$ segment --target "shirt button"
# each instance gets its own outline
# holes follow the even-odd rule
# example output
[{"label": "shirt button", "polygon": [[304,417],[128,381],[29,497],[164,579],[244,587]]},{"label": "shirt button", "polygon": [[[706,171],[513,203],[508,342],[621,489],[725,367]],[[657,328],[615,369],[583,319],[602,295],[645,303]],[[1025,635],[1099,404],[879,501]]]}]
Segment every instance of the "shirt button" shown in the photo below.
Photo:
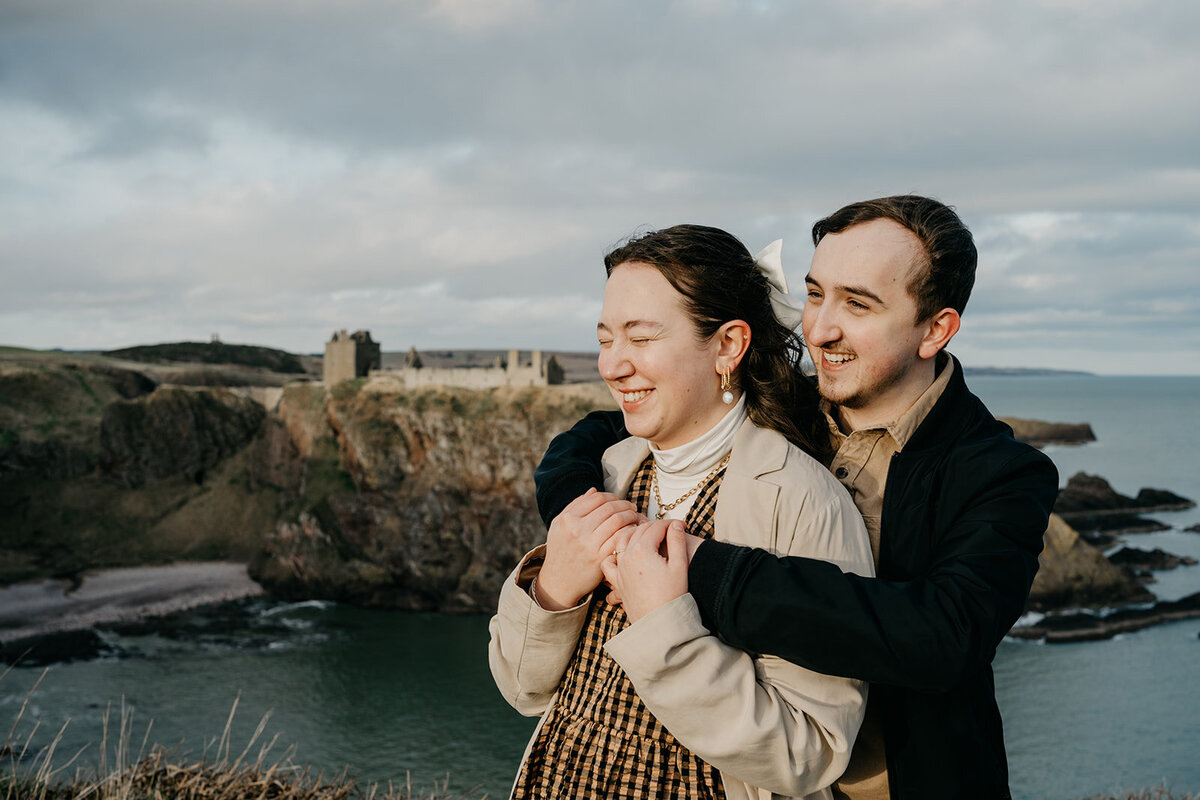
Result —
[{"label": "shirt button", "polygon": [[835,470],[835,476],[840,479],[845,479],[848,475],[848,470],[843,466],[839,467]]}]

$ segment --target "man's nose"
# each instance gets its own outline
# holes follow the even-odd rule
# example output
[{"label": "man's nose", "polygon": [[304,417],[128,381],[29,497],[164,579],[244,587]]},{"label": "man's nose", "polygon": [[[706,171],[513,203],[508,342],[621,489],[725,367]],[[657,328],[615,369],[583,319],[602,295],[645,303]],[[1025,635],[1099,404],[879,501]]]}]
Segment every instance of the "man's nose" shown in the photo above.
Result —
[{"label": "man's nose", "polygon": [[804,322],[803,329],[806,343],[813,346],[822,347],[840,339],[841,333],[835,314],[832,310],[822,305],[815,305],[809,304],[804,311]]}]

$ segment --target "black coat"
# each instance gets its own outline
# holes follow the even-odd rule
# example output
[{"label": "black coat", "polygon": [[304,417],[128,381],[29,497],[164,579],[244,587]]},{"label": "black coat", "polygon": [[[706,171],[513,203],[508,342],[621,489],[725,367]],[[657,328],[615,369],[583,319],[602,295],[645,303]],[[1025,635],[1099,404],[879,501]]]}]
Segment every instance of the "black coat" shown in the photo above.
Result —
[{"label": "black coat", "polygon": [[[802,558],[777,558],[763,551],[708,541],[696,552],[689,574],[690,589],[709,625],[735,647],[779,656],[816,671],[870,681],[870,704],[882,708],[892,798],[1009,798],[1007,764],[991,666],[996,647],[1024,609],[1058,483],[1057,471],[1047,456],[1013,439],[1009,427],[995,420],[980,400],[968,391],[958,362],[948,387],[902,451],[893,456],[884,493],[878,579],[844,574],[833,564]],[[599,454],[623,432],[618,417],[593,414],[553,442],[535,475],[543,518],[550,519],[597,480]]]}]

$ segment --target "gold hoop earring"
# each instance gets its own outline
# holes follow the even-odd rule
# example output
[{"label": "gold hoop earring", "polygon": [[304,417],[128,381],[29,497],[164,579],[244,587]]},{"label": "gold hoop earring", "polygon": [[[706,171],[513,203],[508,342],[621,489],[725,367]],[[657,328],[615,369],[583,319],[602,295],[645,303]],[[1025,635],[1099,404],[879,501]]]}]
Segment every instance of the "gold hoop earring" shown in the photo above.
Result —
[{"label": "gold hoop earring", "polygon": [[730,406],[734,401],[734,396],[731,390],[730,372],[727,366],[721,373],[720,389],[722,390],[721,398],[723,403]]}]

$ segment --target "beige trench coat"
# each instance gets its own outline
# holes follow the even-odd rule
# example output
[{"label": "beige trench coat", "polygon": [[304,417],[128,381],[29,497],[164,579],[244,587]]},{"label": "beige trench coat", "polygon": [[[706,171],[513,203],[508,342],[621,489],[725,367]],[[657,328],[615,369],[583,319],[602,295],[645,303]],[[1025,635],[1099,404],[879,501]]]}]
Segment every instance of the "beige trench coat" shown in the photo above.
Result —
[{"label": "beige trench coat", "polygon": [[[830,785],[845,770],[864,711],[867,689],[863,682],[817,674],[773,656],[753,657],[724,643],[704,628],[691,595],[685,595],[645,616],[609,641],[605,649],[627,673],[647,708],[687,747],[720,770],[729,800],[782,797],[830,798]],[[833,562],[844,571],[873,576],[872,558],[866,529],[849,495],[824,467],[775,433],[746,422],[738,432],[718,497],[714,522],[716,539],[766,549],[781,555],[801,555]],[[494,680],[507,700],[523,715],[539,715],[550,707],[585,620],[590,596],[574,608],[551,613],[534,604],[524,588],[533,574],[525,565],[540,549],[536,549],[506,579],[490,629],[489,660]],[[607,450],[603,459],[606,490],[626,497],[634,474],[649,451],[646,441],[632,437]]]}]

